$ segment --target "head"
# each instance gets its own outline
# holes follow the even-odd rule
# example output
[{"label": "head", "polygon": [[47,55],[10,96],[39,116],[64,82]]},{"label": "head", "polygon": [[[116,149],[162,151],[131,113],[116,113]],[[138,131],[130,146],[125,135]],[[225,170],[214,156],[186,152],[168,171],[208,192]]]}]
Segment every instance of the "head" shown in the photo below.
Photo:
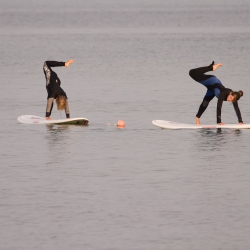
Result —
[{"label": "head", "polygon": [[234,103],[238,101],[239,100],[242,95],[243,97],[243,91],[239,90],[238,92],[233,91],[231,92],[230,93],[227,98],[228,103],[229,102],[233,102]]},{"label": "head", "polygon": [[67,101],[65,96],[60,95],[60,97],[59,95],[56,99],[57,107],[58,110],[62,110],[65,109],[66,105],[66,101]]}]

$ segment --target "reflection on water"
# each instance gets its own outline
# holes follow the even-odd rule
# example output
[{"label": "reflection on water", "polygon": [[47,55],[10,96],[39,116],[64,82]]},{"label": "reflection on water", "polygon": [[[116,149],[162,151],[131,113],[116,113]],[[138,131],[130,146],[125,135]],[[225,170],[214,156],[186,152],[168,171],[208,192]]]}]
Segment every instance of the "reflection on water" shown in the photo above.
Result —
[{"label": "reflection on water", "polygon": [[[83,1],[43,0],[40,5],[29,0],[17,1],[2,0],[0,22],[4,28],[0,28],[0,47],[2,58],[9,58],[1,63],[2,69],[2,116],[0,185],[1,189],[0,222],[2,226],[0,249],[51,249],[55,250],[102,249],[153,249],[162,250],[193,249],[248,249],[250,245],[249,231],[250,225],[250,191],[249,150],[250,130],[183,130],[173,131],[156,129],[150,122],[155,119],[190,121],[190,116],[194,116],[204,91],[188,75],[188,69],[218,60],[218,50],[224,66],[217,73],[219,78],[226,73],[231,83],[238,83],[243,90],[250,88],[245,78],[249,73],[248,67],[241,67],[249,64],[250,39],[248,14],[250,6],[247,0],[227,1],[227,11],[223,11],[222,1],[177,1],[129,0],[125,1],[107,0]],[[76,62],[67,70],[62,67],[55,70],[63,81],[62,85],[70,99],[70,111],[77,116],[83,113],[91,120],[90,126],[58,125],[20,125],[15,118],[22,114],[43,114],[46,93],[42,65],[45,60],[68,60],[72,55]],[[127,124],[126,129],[121,130],[114,126],[104,125],[104,121],[116,121],[123,118]],[[248,98],[243,98],[241,108],[244,119],[250,116],[247,102]],[[223,108],[223,120],[231,122],[232,110],[226,112],[226,104]],[[211,106],[205,115],[209,118],[209,111],[215,119]],[[16,60],[17,56],[26,60]],[[58,115],[54,109],[53,116]],[[237,64],[232,58],[237,58]]]},{"label": "reflection on water", "polygon": [[73,131],[74,127],[86,127],[90,126],[87,124],[88,125],[84,124],[72,124],[68,125],[66,124],[62,125],[50,124],[46,124],[47,130],[51,132],[55,132],[55,133],[67,130],[70,130],[72,128]]},{"label": "reflection on water", "polygon": [[238,129],[225,129],[217,128],[216,130],[210,129],[204,129],[198,130],[198,134],[199,133],[204,136],[208,136],[206,135],[212,136],[210,135],[214,136],[218,136],[220,134],[234,134],[236,135],[241,134],[242,131]]},{"label": "reflection on water", "polygon": [[67,134],[70,129],[70,125],[47,125],[46,128],[47,128],[47,132],[45,138],[45,139],[47,146],[47,165],[55,164],[58,163],[63,162],[65,155],[67,152],[67,146],[68,148],[67,141]]},{"label": "reflection on water", "polygon": [[63,130],[68,130],[70,126],[71,125],[60,125],[48,124],[50,125],[46,125],[48,131],[55,132],[55,133],[59,132]]},{"label": "reflection on water", "polygon": [[70,159],[71,156],[74,151],[76,138],[74,137],[79,131],[79,133],[88,126],[84,125],[46,125],[46,131],[45,140],[47,145],[46,147],[48,152],[47,153],[47,164],[63,163],[66,159]]},{"label": "reflection on water", "polygon": [[196,140],[195,143],[197,150],[202,151],[219,151],[234,147],[234,145],[240,141],[242,135],[242,131],[240,130],[222,129],[220,128],[216,130],[209,130],[211,129],[205,130],[199,130],[195,135]]}]

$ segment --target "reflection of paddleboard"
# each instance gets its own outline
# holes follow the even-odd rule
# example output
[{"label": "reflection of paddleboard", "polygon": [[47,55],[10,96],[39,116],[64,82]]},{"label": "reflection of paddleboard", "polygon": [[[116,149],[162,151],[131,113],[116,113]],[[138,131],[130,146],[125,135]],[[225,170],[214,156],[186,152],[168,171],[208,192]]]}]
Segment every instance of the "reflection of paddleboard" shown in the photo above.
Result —
[{"label": "reflection of paddleboard", "polygon": [[30,124],[68,124],[83,125],[87,125],[89,121],[85,118],[72,118],[62,119],[58,119],[52,120],[54,119],[48,120],[45,119],[45,118],[37,116],[31,115],[21,115],[23,116],[19,116],[17,120],[21,123]]},{"label": "reflection of paddleboard", "polygon": [[214,125],[202,125],[188,124],[176,122],[171,121],[157,120],[153,120],[152,123],[156,126],[166,129],[210,129],[225,128],[230,129],[228,128],[235,129],[250,129],[250,124],[236,124]]}]

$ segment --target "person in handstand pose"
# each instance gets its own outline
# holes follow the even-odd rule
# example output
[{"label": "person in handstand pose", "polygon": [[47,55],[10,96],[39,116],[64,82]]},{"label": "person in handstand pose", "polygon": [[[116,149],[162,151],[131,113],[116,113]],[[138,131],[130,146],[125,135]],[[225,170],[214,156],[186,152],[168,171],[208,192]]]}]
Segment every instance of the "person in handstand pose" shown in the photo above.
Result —
[{"label": "person in handstand pose", "polygon": [[53,107],[53,103],[55,98],[56,99],[57,107],[58,110],[65,110],[66,116],[68,118],[70,118],[70,114],[67,95],[66,94],[62,88],[60,87],[61,83],[61,82],[57,75],[51,68],[52,67],[66,66],[64,67],[68,68],[70,64],[71,64],[75,61],[72,59],[66,62],[50,61],[45,61],[43,67],[44,75],[45,73],[46,84],[47,94],[48,92],[47,101],[46,114],[45,116],[47,120],[51,119],[50,117]]}]

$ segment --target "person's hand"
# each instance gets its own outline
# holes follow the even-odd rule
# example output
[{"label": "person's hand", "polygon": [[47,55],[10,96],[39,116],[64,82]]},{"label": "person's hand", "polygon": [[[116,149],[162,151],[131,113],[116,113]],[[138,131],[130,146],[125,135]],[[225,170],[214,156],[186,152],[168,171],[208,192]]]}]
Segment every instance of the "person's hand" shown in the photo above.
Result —
[{"label": "person's hand", "polygon": [[217,124],[219,125],[225,125],[225,123],[221,123],[223,122],[219,123]]},{"label": "person's hand", "polygon": [[243,122],[239,122],[240,125],[245,124]]},{"label": "person's hand", "polygon": [[51,118],[49,117],[44,118],[47,120],[51,120]]},{"label": "person's hand", "polygon": [[197,116],[196,119],[196,125],[200,125],[200,120]]},{"label": "person's hand", "polygon": [[220,63],[216,64],[214,64],[213,66],[213,70],[214,72],[217,68],[222,66],[222,64]]},{"label": "person's hand", "polygon": [[72,59],[66,62],[65,63],[65,67],[68,68],[70,64],[71,64],[75,61]]}]

